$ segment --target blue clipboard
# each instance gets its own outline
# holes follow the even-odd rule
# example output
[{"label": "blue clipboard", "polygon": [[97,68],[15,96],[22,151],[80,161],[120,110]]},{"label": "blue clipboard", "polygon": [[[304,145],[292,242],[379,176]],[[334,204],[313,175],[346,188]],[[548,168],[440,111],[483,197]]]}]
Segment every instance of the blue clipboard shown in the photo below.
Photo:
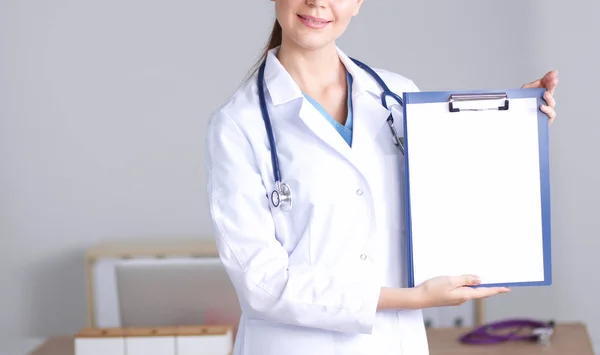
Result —
[{"label": "blue clipboard", "polygon": [[[424,136],[423,131],[427,129],[435,130],[435,128],[427,128],[422,122],[419,127],[416,120],[424,120],[428,116],[424,113],[416,114],[418,105],[431,105],[440,110],[441,105],[445,111],[444,116],[451,120],[469,114],[472,120],[477,115],[485,112],[496,111],[498,115],[510,115],[518,99],[531,99],[526,101],[531,106],[534,98],[537,106],[537,117],[530,113],[528,117],[532,122],[529,127],[535,124],[532,120],[537,119],[537,156],[539,164],[539,186],[539,205],[541,246],[536,251],[539,255],[536,277],[511,282],[510,277],[505,280],[501,278],[494,282],[487,282],[483,277],[481,286],[547,286],[552,284],[550,188],[549,167],[549,139],[548,118],[538,107],[545,103],[543,96],[545,89],[512,89],[510,90],[444,91],[426,92],[408,92],[403,95],[404,107],[405,183],[405,210],[408,274],[408,287],[414,287],[423,281],[423,269],[429,269],[429,264],[437,262],[433,260],[429,263],[415,258],[424,258],[427,249],[434,253],[439,253],[435,246],[418,240],[421,235],[415,234],[412,206],[417,202],[411,194],[418,184],[410,180],[417,177],[411,174],[413,168],[423,170],[421,165],[426,164],[425,159],[411,161],[411,155],[417,157],[419,150],[424,151],[423,144],[419,145],[417,139]],[[445,267],[441,265],[434,269],[440,271],[431,277],[444,275]],[[424,209],[421,207],[419,219],[423,220]],[[411,136],[415,141],[411,153]],[[492,255],[494,251],[486,250],[485,254]],[[506,144],[510,144],[510,137],[506,137]],[[452,171],[454,177],[461,172]],[[452,145],[440,148],[452,149]],[[518,250],[519,246],[515,244],[514,251]],[[469,134],[478,134],[475,130]],[[515,205],[519,203],[518,199],[514,201]],[[469,255],[477,255],[476,251]],[[507,259],[507,263],[514,262]],[[414,247],[418,244],[420,249]],[[420,226],[426,225],[421,222]]]}]

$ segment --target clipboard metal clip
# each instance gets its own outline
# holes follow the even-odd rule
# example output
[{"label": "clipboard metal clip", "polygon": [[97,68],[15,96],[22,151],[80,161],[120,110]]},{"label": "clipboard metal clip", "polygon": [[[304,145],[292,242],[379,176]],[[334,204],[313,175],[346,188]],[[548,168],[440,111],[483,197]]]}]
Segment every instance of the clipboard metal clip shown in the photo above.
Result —
[{"label": "clipboard metal clip", "polygon": [[[472,94],[451,94],[448,100],[449,104],[449,112],[474,111],[483,111],[492,110],[507,111],[509,108],[509,101],[507,93],[487,93],[483,94],[476,93]],[[485,101],[492,101],[496,102],[496,105],[492,106],[482,103]],[[474,102],[471,105],[466,107],[459,104],[468,101]],[[501,103],[501,106],[497,105]]]}]

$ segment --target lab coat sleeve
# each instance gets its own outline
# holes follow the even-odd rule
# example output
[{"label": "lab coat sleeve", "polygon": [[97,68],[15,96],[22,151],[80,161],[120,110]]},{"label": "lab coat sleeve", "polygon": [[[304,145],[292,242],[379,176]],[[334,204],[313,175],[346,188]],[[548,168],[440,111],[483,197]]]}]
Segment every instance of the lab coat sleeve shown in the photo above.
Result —
[{"label": "lab coat sleeve", "polygon": [[208,128],[207,167],[207,190],[214,232],[221,260],[235,288],[243,311],[248,317],[286,324],[350,333],[371,333],[375,319],[381,287],[371,273],[336,272],[311,266],[289,266],[288,254],[276,237],[265,186],[259,173],[251,144],[236,122],[219,111],[211,120]]},{"label": "lab coat sleeve", "polygon": [[420,92],[420,90],[418,86],[413,82],[415,81],[411,81],[411,85],[412,87],[411,92]]}]

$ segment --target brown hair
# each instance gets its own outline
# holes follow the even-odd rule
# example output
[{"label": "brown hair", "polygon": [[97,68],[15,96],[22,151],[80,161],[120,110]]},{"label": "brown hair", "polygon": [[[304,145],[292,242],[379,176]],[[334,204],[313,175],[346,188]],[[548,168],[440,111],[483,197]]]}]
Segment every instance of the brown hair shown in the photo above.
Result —
[{"label": "brown hair", "polygon": [[248,79],[254,75],[258,70],[261,65],[266,58],[270,50],[277,47],[281,45],[282,41],[282,28],[279,23],[277,19],[276,19],[273,26],[269,40],[263,51],[263,53],[260,58],[255,64],[252,69],[249,75],[248,74]]}]

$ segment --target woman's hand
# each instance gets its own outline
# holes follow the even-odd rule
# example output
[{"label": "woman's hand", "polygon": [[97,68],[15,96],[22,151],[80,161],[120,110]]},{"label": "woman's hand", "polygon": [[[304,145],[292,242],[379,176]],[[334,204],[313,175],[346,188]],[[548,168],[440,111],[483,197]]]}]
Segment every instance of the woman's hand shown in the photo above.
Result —
[{"label": "woman's hand", "polygon": [[460,305],[469,300],[484,298],[508,292],[511,290],[504,287],[482,287],[474,288],[470,286],[478,286],[481,282],[475,275],[464,275],[462,276],[449,276],[437,277],[426,281],[414,289],[419,293],[420,304],[422,302],[422,308],[445,306],[455,306]]},{"label": "woman's hand", "polygon": [[533,82],[523,85],[522,88],[544,88],[547,90],[544,94],[544,100],[546,101],[546,105],[542,105],[539,109],[543,112],[548,116],[550,125],[556,117],[555,106],[555,101],[554,96],[555,90],[558,84],[558,72],[555,70],[551,70],[553,71],[548,72],[544,77]]}]

